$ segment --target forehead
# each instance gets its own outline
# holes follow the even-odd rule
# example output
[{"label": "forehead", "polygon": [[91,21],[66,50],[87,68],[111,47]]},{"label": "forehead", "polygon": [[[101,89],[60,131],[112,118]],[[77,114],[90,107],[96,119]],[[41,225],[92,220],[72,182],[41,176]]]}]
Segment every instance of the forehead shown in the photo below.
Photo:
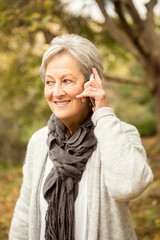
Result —
[{"label": "forehead", "polygon": [[70,63],[79,68],[80,66],[80,62],[74,57],[69,53],[67,52],[62,52],[58,53],[51,57],[48,61],[46,65],[46,69],[50,64],[57,66],[56,65],[66,66],[70,65]]},{"label": "forehead", "polygon": [[80,63],[71,55],[67,53],[61,53],[53,56],[49,61],[46,67],[45,75],[45,79],[47,77],[54,77],[52,78],[58,77],[60,78],[66,75],[69,75],[74,77],[75,79],[81,77],[83,78],[83,74],[81,70]]}]

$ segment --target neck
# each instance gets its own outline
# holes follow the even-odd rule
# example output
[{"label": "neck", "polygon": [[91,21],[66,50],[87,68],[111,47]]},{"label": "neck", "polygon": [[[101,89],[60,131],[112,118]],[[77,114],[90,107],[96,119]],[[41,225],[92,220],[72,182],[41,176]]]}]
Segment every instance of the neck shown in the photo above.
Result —
[{"label": "neck", "polygon": [[74,118],[74,121],[73,121],[69,119],[68,121],[66,120],[62,121],[64,120],[61,121],[64,123],[68,130],[71,135],[73,135],[84,122],[88,119],[91,114],[90,110],[88,113],[87,110],[83,117],[83,119],[81,115],[78,119],[78,116],[76,122]]}]

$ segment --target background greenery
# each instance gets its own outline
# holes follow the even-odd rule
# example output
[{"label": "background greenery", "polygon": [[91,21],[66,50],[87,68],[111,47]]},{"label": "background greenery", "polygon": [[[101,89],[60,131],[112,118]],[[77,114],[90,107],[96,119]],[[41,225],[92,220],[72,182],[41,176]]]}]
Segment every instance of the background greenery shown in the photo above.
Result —
[{"label": "background greenery", "polygon": [[[137,79],[144,77],[144,73],[135,59],[118,44],[109,37],[100,24],[87,17],[74,15],[67,12],[66,5],[58,1],[48,0],[38,1],[34,0],[13,1],[7,0],[4,2],[0,2],[0,43],[0,74],[1,78],[0,85],[1,92],[0,97],[0,109],[1,113],[0,124],[1,125],[0,132],[0,161],[7,165],[15,165],[22,162],[27,142],[33,132],[46,124],[51,113],[44,99],[43,92],[43,84],[39,76],[39,69],[42,56],[50,41],[55,35],[68,32],[77,33],[88,38],[96,44],[100,51],[103,59],[105,72],[110,74],[128,78]],[[156,130],[153,106],[150,94],[145,86],[126,84],[121,85],[114,83],[104,81],[104,86],[106,90],[110,104],[120,118],[137,126],[142,136],[147,136],[155,134]]]}]

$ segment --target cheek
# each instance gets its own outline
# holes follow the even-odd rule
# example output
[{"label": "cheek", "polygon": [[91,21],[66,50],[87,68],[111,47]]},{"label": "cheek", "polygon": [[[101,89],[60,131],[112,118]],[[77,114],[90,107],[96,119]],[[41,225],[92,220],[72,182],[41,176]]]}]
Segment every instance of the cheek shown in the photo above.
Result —
[{"label": "cheek", "polygon": [[77,97],[75,96],[83,92],[84,88],[85,87],[81,86],[79,87],[73,88],[67,91],[66,91],[68,95],[69,95],[74,98]]},{"label": "cheek", "polygon": [[45,89],[44,90],[44,96],[47,101],[51,101],[50,100],[52,96],[52,95],[51,91],[49,91]]}]

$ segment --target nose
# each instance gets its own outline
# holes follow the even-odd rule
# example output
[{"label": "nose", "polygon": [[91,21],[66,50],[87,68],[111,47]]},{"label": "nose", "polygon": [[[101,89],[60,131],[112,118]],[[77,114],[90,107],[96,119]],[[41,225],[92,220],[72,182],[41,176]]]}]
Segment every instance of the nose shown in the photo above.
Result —
[{"label": "nose", "polygon": [[57,98],[65,95],[65,92],[61,84],[56,84],[53,89],[52,95],[55,97],[57,97]]}]

